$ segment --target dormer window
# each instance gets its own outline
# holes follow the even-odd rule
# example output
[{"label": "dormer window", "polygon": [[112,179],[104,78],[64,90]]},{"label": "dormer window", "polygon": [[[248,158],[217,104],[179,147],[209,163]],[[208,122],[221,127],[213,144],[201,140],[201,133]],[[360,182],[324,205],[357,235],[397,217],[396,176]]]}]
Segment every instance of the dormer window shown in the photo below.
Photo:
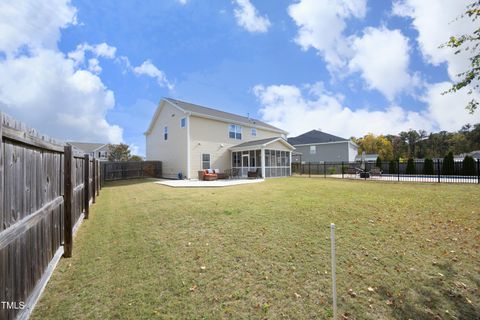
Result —
[{"label": "dormer window", "polygon": [[242,138],[242,127],[238,125],[230,124],[229,127],[229,138],[234,139],[241,140]]}]

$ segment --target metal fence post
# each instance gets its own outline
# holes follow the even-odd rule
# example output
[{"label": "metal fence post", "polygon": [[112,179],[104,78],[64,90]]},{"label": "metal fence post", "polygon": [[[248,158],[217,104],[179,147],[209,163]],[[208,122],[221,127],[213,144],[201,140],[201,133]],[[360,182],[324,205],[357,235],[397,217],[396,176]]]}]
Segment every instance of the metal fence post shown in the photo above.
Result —
[{"label": "metal fence post", "polygon": [[309,178],[311,175],[311,164],[312,163],[308,162],[308,170]]},{"label": "metal fence post", "polygon": [[326,162],[324,162],[324,178],[326,178]]},{"label": "metal fence post", "polygon": [[342,180],[344,177],[344,163],[342,160],[341,168],[342,176]]},{"label": "metal fence post", "polygon": [[64,147],[64,252],[63,256],[67,258],[72,256],[73,232],[73,176],[73,157],[72,146],[68,145]]},{"label": "metal fence post", "polygon": [[398,159],[397,162],[397,178],[399,182],[400,180],[400,159]]},{"label": "metal fence post", "polygon": [[480,159],[477,159],[477,179],[479,185],[480,183]]},{"label": "metal fence post", "polygon": [[438,183],[442,182],[441,181],[441,177],[440,166],[440,161],[441,160],[437,159],[437,171]]}]

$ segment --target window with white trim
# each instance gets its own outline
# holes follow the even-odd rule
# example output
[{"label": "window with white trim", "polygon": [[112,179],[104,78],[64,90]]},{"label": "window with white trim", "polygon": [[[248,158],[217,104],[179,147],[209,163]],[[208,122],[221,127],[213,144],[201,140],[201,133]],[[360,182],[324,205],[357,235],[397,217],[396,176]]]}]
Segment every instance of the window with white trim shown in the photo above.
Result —
[{"label": "window with white trim", "polygon": [[229,138],[234,139],[241,140],[242,138],[242,127],[238,125],[230,124],[229,127]]},{"label": "window with white trim", "polygon": [[202,154],[202,169],[210,169],[210,154]]},{"label": "window with white trim", "polygon": [[257,132],[256,128],[251,128],[251,136],[257,136]]},{"label": "window with white trim", "polygon": [[164,128],[164,140],[167,140],[168,138],[168,128],[166,125]]},{"label": "window with white trim", "polygon": [[310,154],[316,154],[316,146],[310,146]]},{"label": "window with white trim", "polygon": [[180,121],[181,128],[187,127],[186,126],[186,118],[182,118]]}]

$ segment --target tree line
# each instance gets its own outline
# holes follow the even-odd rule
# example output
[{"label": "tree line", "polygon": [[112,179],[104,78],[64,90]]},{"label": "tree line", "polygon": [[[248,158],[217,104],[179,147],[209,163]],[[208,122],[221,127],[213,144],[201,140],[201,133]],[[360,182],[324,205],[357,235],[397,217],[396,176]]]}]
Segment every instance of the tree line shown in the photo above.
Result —
[{"label": "tree line", "polygon": [[455,155],[480,150],[480,123],[473,125],[468,124],[462,127],[459,131],[453,132],[442,131],[428,134],[425,130],[415,130],[403,131],[396,135],[375,135],[371,133],[359,138],[352,137],[351,139],[359,146],[359,155],[364,151],[368,154],[378,154],[382,160],[397,160],[435,158],[442,158],[451,153]]}]

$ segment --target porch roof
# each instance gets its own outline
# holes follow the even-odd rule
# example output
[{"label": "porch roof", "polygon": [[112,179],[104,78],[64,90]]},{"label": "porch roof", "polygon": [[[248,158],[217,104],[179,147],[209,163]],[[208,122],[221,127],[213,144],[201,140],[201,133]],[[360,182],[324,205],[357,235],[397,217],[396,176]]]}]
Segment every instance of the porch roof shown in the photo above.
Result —
[{"label": "porch roof", "polygon": [[296,149],[283,138],[281,137],[274,137],[272,138],[262,139],[258,140],[254,140],[242,143],[237,145],[230,148],[231,151],[240,151],[258,149],[265,148],[270,144],[277,142],[282,143],[286,148],[290,150]]}]

